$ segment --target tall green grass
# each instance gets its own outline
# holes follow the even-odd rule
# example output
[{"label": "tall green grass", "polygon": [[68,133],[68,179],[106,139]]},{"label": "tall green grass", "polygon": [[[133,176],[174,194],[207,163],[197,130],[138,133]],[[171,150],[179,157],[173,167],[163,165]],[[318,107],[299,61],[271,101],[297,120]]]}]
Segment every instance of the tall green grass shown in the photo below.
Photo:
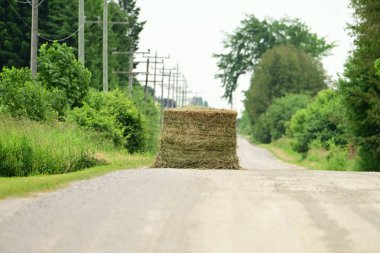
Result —
[{"label": "tall green grass", "polygon": [[86,168],[93,166],[99,163],[95,157],[95,153],[103,148],[105,143],[93,133],[82,130],[73,125],[58,122],[50,123],[45,123],[35,122],[24,119],[16,119],[5,116],[0,116],[0,176],[12,177],[17,176],[24,176],[44,174],[59,174],[77,171]]},{"label": "tall green grass", "polygon": [[355,155],[351,157],[346,147],[342,147],[331,144],[329,150],[323,149],[321,142],[314,141],[311,145],[310,149],[307,153],[303,154],[298,153],[293,150],[291,144],[291,140],[285,137],[280,139],[269,144],[260,145],[267,148],[276,156],[284,161],[308,167],[312,169],[324,170],[341,171],[354,171],[358,170],[358,157]]}]

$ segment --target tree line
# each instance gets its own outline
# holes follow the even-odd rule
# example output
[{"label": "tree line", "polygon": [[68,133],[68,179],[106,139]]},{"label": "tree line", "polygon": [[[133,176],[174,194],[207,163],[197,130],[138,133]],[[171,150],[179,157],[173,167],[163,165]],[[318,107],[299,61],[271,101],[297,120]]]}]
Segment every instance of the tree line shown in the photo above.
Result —
[{"label": "tree line", "polygon": [[[144,27],[145,21],[139,21],[140,9],[136,4],[136,0],[126,0],[114,1],[109,2],[108,10],[109,14],[109,82],[110,88],[123,87],[127,86],[128,74],[119,75],[115,72],[129,70],[129,55],[125,55],[121,56],[112,54],[113,51],[129,52],[132,48],[137,51],[139,43],[139,36]],[[31,16],[31,7],[28,1],[6,0],[0,0],[0,14],[2,18],[0,22],[0,70],[5,66],[10,67],[28,67],[30,63],[30,38]],[[50,0],[42,2],[39,8],[39,39],[40,45],[56,40],[61,43],[65,43],[74,49],[74,53],[77,54],[78,42],[77,30],[78,28],[78,0]],[[89,69],[92,74],[90,86],[101,91],[102,85],[102,27],[101,22],[103,0],[92,0],[90,1],[85,1],[85,15],[86,19],[85,30],[85,57],[86,61],[85,66]],[[125,22],[125,24],[112,24],[112,22]]]},{"label": "tree line", "polygon": [[365,170],[380,170],[380,66],[380,32],[377,28],[380,20],[380,2],[373,0],[352,0],[350,5],[354,10],[355,22],[348,27],[351,35],[354,39],[355,48],[347,61],[343,75],[337,80],[331,81],[322,66],[321,61],[335,45],[314,33],[301,20],[286,18],[277,20],[270,18],[260,20],[252,15],[247,16],[233,33],[228,35],[224,42],[224,53],[216,54],[219,72],[215,76],[220,79],[225,90],[224,96],[231,101],[239,76],[246,73],[252,73],[250,87],[245,93],[245,110],[239,122],[239,127],[241,131],[252,136],[255,141],[262,143],[272,143],[285,138],[289,139],[293,150],[302,154],[304,158],[311,156],[314,148],[322,149],[329,153],[325,158],[333,164],[332,169],[348,169],[349,160],[355,159],[355,163],[352,169]]}]

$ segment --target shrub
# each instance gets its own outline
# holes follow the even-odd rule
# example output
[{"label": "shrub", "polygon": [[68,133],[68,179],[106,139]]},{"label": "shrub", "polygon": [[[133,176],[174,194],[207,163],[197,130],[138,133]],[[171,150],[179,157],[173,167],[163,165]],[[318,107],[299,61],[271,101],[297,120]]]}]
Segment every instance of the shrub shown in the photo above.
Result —
[{"label": "shrub", "polygon": [[50,47],[47,43],[42,45],[39,51],[38,66],[39,80],[49,89],[57,88],[64,91],[68,103],[71,108],[81,106],[82,102],[88,91],[91,77],[91,73],[77,60],[73,52],[73,49],[65,44],[59,44],[58,42],[54,42]]},{"label": "shrub", "polygon": [[97,162],[92,155],[100,148],[100,142],[96,141],[95,135],[79,129],[73,125],[61,123],[41,123],[23,119],[23,120],[0,116],[0,176],[24,176],[42,174],[58,174],[71,172],[92,166]]},{"label": "shrub", "polygon": [[284,97],[276,99],[266,112],[260,116],[253,128],[253,135],[256,140],[263,143],[269,143],[274,140],[278,140],[280,138],[285,134],[286,130],[285,123],[289,121],[295,112],[301,109],[306,107],[311,101],[310,96],[302,94],[290,94]]},{"label": "shrub", "polygon": [[45,87],[42,86],[40,82],[36,81],[32,76],[31,72],[28,68],[17,69],[13,67],[12,69],[4,68],[0,75],[0,102],[1,106],[0,110],[4,111],[14,117],[25,117],[35,121],[48,120],[56,117],[56,114],[52,106],[53,99],[53,94],[47,91]]},{"label": "shrub", "polygon": [[153,153],[157,150],[158,138],[160,131],[160,111],[158,106],[153,99],[153,95],[148,93],[146,101],[144,99],[144,89],[140,86],[135,86],[134,89],[132,99],[139,111],[141,113],[145,116],[147,129],[146,142],[147,143],[146,150]]},{"label": "shrub", "polygon": [[146,151],[147,132],[146,119],[138,110],[132,101],[120,90],[116,90],[107,93],[90,90],[90,91],[84,101],[83,107],[74,109],[68,113],[68,119],[75,122],[81,126],[98,131],[104,134],[107,138],[111,138],[116,146],[121,145],[128,149],[128,151],[132,153],[137,152],[142,152]]},{"label": "shrub", "polygon": [[329,149],[330,144],[339,145],[347,145],[348,135],[346,125],[346,120],[343,105],[342,107],[341,99],[335,91],[331,90],[325,90],[320,92],[313,102],[306,108],[295,113],[287,125],[287,135],[292,138],[292,145],[295,151],[306,153],[309,149],[311,142],[318,139],[322,144],[324,148]]},{"label": "shrub", "polygon": [[238,132],[243,135],[249,136],[252,134],[251,123],[249,119],[248,113],[245,109],[242,114],[241,118],[238,119],[237,124],[238,128]]}]

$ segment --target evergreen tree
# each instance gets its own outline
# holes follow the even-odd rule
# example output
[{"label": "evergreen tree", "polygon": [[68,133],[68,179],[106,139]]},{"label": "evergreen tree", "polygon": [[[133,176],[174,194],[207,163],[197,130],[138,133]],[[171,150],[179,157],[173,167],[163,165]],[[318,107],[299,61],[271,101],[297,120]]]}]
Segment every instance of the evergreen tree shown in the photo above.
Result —
[{"label": "evergreen tree", "polygon": [[[41,33],[40,42],[42,43],[46,42],[45,38],[52,40],[57,40],[66,39],[61,42],[67,43],[67,45],[76,49],[78,44],[78,38],[77,34],[69,38],[66,38],[73,34],[78,30],[78,0],[49,0],[41,4],[39,8],[39,18],[41,19],[39,23],[40,35]],[[45,12],[41,12],[41,8],[45,8]]]},{"label": "evergreen tree", "polygon": [[18,3],[16,0],[0,0],[0,14],[1,18],[0,23],[0,70],[5,66],[25,67],[30,65],[30,23],[31,18],[30,5]]},{"label": "evergreen tree", "polygon": [[347,79],[340,81],[340,90],[344,98],[344,101],[347,108],[351,129],[356,138],[356,142],[360,147],[360,153],[363,162],[362,167],[366,170],[375,170],[380,171],[380,76],[377,75],[374,62],[380,57],[380,32],[379,28],[380,20],[380,1],[376,0],[351,0],[351,5],[354,10],[355,24],[350,26],[351,34],[355,37],[354,42],[355,48],[350,58],[347,62],[344,75]]},{"label": "evergreen tree", "polygon": [[[109,81],[110,89],[120,86],[123,87],[127,86],[128,75],[121,75],[113,73],[120,70],[125,71],[129,69],[129,55],[113,55],[112,52],[117,51],[129,52],[132,46],[136,51],[138,49],[139,37],[145,23],[139,21],[140,9],[136,5],[136,0],[127,0],[117,1],[111,0],[108,7],[109,11]],[[30,62],[30,37],[31,15],[31,5],[28,3],[21,3],[14,0],[0,0],[0,13],[2,18],[0,22],[0,67],[7,66],[29,66]],[[40,44],[50,40],[63,39],[76,32],[78,28],[78,0],[50,0],[42,2],[39,8],[39,32],[40,36],[39,40]],[[86,20],[93,21],[99,21],[100,23],[85,24],[85,62],[86,66],[92,73],[92,79],[91,86],[99,90],[102,90],[102,42],[103,36],[102,32],[103,0],[92,0],[90,1],[85,1],[85,12]],[[61,41],[74,48],[76,54],[78,43],[78,37],[76,33],[74,36]],[[113,24],[110,22],[126,22],[126,24]],[[23,24],[22,18],[27,23]]]}]

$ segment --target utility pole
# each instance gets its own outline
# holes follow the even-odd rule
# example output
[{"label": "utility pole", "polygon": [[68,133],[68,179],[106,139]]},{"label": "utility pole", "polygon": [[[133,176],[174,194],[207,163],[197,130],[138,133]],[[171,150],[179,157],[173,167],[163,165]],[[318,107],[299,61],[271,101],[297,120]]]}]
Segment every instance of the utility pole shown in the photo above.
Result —
[{"label": "utility pole", "polygon": [[[176,103],[173,104],[173,107],[177,107],[178,103],[177,99],[176,101],[175,98],[175,85],[176,81],[178,84],[178,75],[175,74],[177,73],[172,73],[174,74],[173,76],[173,80],[172,95],[172,101]],[[178,74],[178,70],[177,68],[177,72]]]},{"label": "utility pole", "polygon": [[[168,88],[167,99],[170,104],[169,103],[169,107],[171,106],[170,97],[171,80],[172,74],[174,70],[175,72],[175,68],[169,69],[165,69],[163,66],[162,72],[162,76],[167,76],[169,78],[168,81]],[[162,92],[162,98],[163,96],[163,90]],[[164,85],[163,86],[164,88]]]},{"label": "utility pole", "polygon": [[79,61],[83,63],[83,66],[85,63],[85,53],[84,49],[85,37],[84,33],[85,27],[84,8],[84,0],[79,0],[79,11],[78,30],[78,57]]},{"label": "utility pole", "polygon": [[[158,57],[157,54],[157,50],[154,57],[149,56],[145,56],[145,53],[143,53],[143,58],[147,58],[147,62],[142,62],[140,63],[145,63],[147,64],[147,68],[145,73],[141,73],[140,71],[140,74],[146,74],[145,83],[150,82],[146,80],[148,80],[148,76],[150,76],[149,65],[149,64],[154,64],[154,72],[153,77],[154,75],[153,82],[153,98],[155,98],[155,94],[157,79],[157,64],[164,64],[164,59],[170,59],[170,55],[167,57]],[[161,62],[158,61],[158,59],[161,59]],[[150,53],[150,50],[148,50],[148,53]],[[152,63],[151,59],[154,60]]]},{"label": "utility pole", "polygon": [[[155,100],[156,83],[157,82],[156,78],[157,70],[157,51],[155,52],[155,56],[154,60],[155,58],[154,69],[154,73],[153,88],[153,99]],[[165,60],[162,60],[162,64],[163,62]]]},{"label": "utility pole", "polygon": [[187,82],[188,81],[184,80],[183,88],[182,101],[182,106],[186,106],[186,99],[185,99],[187,91]]},{"label": "utility pole", "polygon": [[172,104],[171,100],[170,99],[170,92],[171,82],[172,70],[169,70],[168,78],[169,76],[168,85],[168,93],[167,97],[168,107],[171,108]]},{"label": "utility pole", "polygon": [[[129,91],[130,95],[132,95],[133,89],[133,77],[134,71],[133,73],[134,65],[134,55],[137,54],[142,54],[143,56],[143,58],[146,54],[150,54],[150,50],[149,48],[147,52],[135,52],[133,47],[132,46],[128,52],[122,51],[116,51],[112,52],[112,54],[117,55],[128,55],[129,63],[129,67],[127,71],[115,71],[112,73],[121,74],[127,74],[129,77],[129,84],[128,82],[129,87]],[[111,22],[119,24],[124,22]],[[144,74],[146,73],[144,72],[143,72]]]},{"label": "utility pole", "polygon": [[163,124],[163,104],[164,88],[164,80],[165,74],[164,76],[165,67],[163,63],[162,70],[162,75],[161,90],[160,107],[161,111],[160,116],[161,114],[160,121],[161,127]]},{"label": "utility pole", "polygon": [[131,96],[132,96],[133,88],[133,65],[134,55],[134,51],[133,46],[131,46],[129,54],[129,91]]},{"label": "utility pole", "polygon": [[150,61],[149,57],[148,57],[146,65],[147,65],[146,70],[145,88],[144,89],[144,101],[148,100],[147,99],[147,90],[149,75],[149,67]]},{"label": "utility pole", "polygon": [[[170,55],[167,57],[158,57],[157,55],[157,51],[155,52],[154,61],[154,72],[153,89],[153,97],[155,97],[156,86],[157,78],[156,80],[157,74],[157,64],[164,64],[164,59],[170,59]],[[158,58],[159,59],[163,60],[160,62],[158,62]]]},{"label": "utility pole", "polygon": [[33,76],[36,76],[37,72],[37,61],[38,41],[38,0],[32,0],[32,18],[31,45],[31,60],[30,64],[31,70]]},{"label": "utility pole", "polygon": [[186,81],[185,79],[184,86],[184,91],[185,89],[184,95],[184,99],[183,104],[185,107],[188,103],[187,102],[188,86],[187,79]]},{"label": "utility pole", "polygon": [[108,5],[107,0],[103,0],[103,90],[104,92],[108,92]]},{"label": "utility pole", "polygon": [[179,86],[178,88],[179,84],[178,82],[179,76],[179,65],[177,62],[177,66],[176,81],[176,100],[179,105],[179,90],[178,92]]}]

